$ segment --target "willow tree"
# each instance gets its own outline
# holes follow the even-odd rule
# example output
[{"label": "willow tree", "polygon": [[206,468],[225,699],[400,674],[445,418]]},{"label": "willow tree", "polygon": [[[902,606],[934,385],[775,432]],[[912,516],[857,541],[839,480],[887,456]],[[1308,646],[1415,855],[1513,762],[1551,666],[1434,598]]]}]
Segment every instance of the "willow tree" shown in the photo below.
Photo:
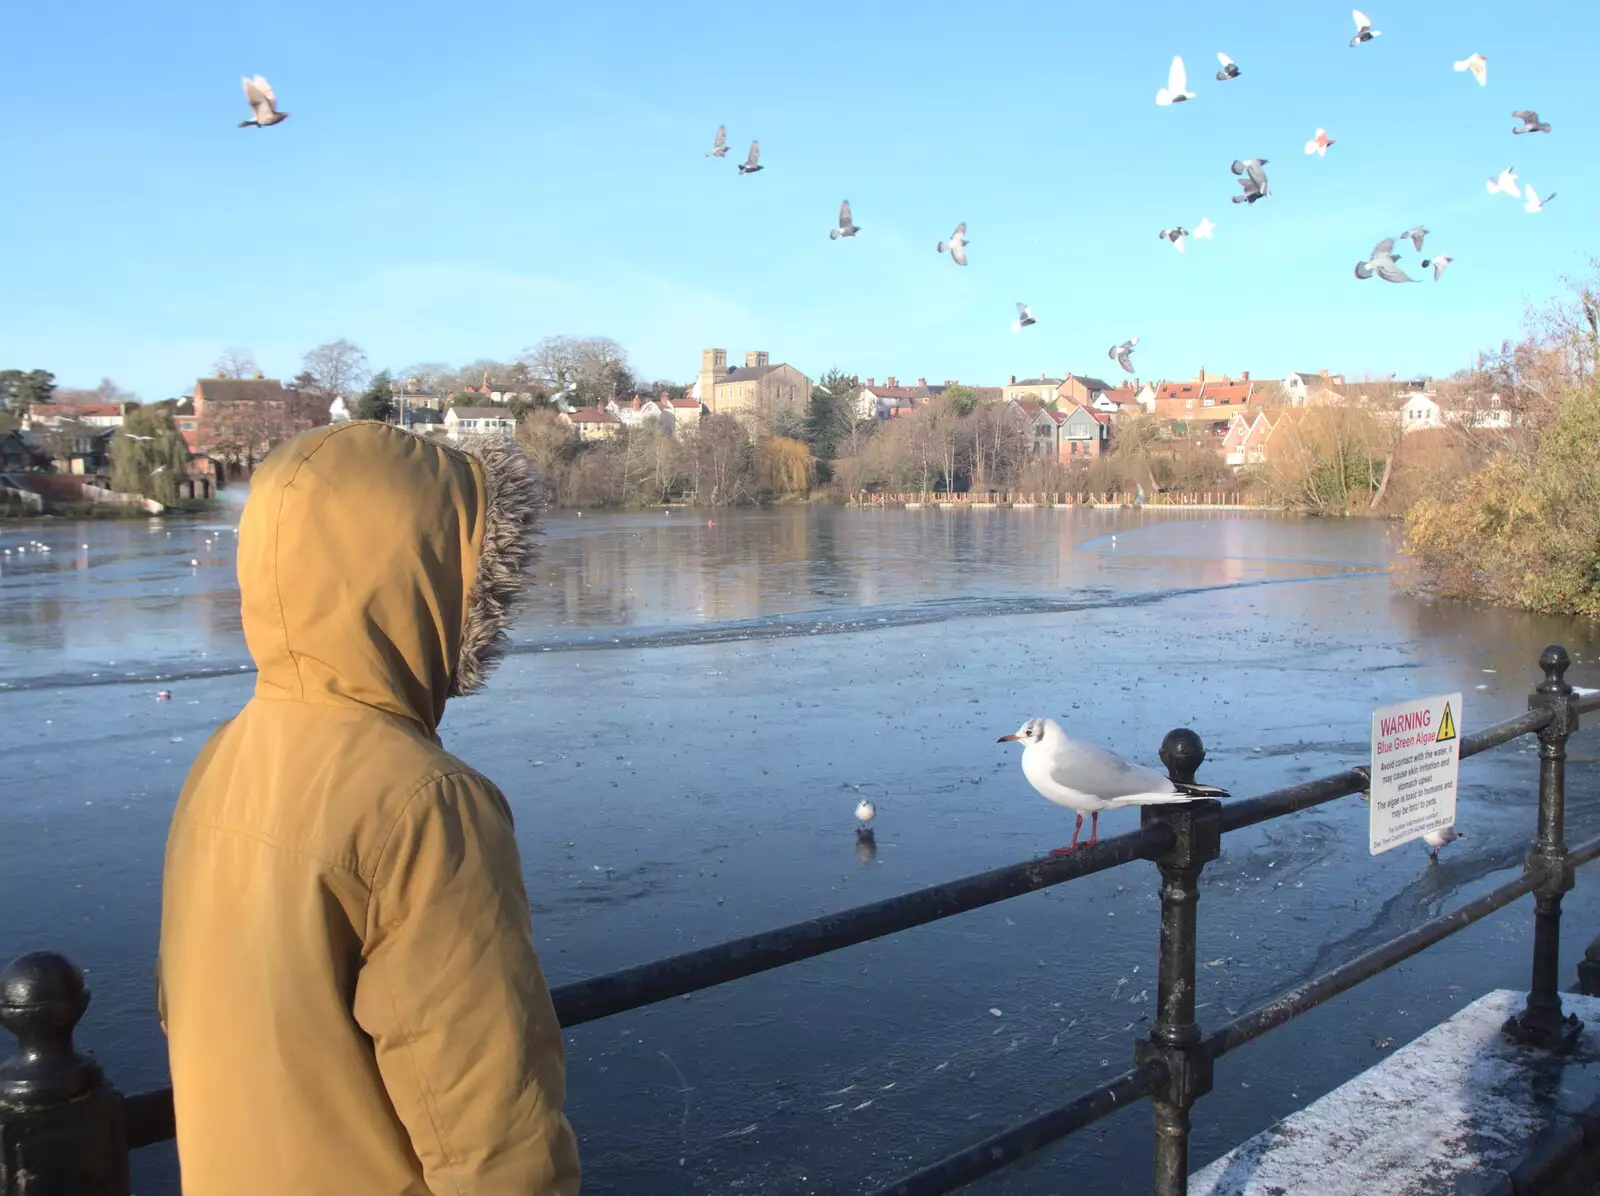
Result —
[{"label": "willow tree", "polygon": [[813,475],[814,462],[809,449],[802,441],[780,436],[765,436],[759,441],[756,452],[755,469],[758,488],[763,492],[778,496],[806,495]]},{"label": "willow tree", "polygon": [[179,483],[185,479],[190,459],[189,449],[167,408],[140,406],[129,411],[111,443],[112,489],[120,492],[137,493],[167,505],[179,503]]}]

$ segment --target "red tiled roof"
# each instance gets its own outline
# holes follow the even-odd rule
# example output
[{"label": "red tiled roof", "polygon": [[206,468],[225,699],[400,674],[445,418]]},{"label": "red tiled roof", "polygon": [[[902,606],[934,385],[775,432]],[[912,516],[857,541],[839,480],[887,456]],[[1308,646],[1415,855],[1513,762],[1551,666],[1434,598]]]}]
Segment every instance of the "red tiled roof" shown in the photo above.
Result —
[{"label": "red tiled roof", "polygon": [[81,418],[116,416],[124,414],[123,406],[119,403],[97,404],[48,403],[39,405],[37,414],[45,416],[53,415],[65,418]]},{"label": "red tiled roof", "polygon": [[1231,384],[1215,384],[1207,381],[1202,390],[1203,398],[1213,399],[1217,404],[1245,403],[1251,395],[1251,383]]},{"label": "red tiled roof", "polygon": [[566,414],[572,423],[593,423],[604,424],[622,422],[616,414],[600,406],[579,408]]}]

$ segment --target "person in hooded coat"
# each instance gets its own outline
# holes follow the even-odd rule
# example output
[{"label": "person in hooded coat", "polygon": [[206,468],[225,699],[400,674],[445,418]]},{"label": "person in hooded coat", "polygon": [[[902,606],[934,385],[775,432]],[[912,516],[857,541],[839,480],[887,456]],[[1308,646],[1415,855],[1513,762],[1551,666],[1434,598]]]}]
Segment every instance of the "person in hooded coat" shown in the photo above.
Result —
[{"label": "person in hooded coat", "polygon": [[314,428],[276,449],[254,476],[239,528],[238,573],[244,635],[259,672],[252,700],[203,747],[180,794],[166,849],[157,997],[168,1038],[183,1193],[199,1196],[576,1196],[580,1174],[576,1142],[564,1114],[565,1070],[561,1034],[535,951],[510,807],[495,785],[444,750],[436,732],[448,698],[474,693],[506,645],[505,628],[532,557],[541,490],[518,449],[498,440],[464,452],[376,422]]}]

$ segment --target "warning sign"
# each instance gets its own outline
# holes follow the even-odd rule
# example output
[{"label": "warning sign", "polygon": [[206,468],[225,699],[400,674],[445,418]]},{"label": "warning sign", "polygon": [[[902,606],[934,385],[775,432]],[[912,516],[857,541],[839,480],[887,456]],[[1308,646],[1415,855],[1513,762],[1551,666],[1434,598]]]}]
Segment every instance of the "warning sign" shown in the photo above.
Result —
[{"label": "warning sign", "polygon": [[1369,851],[1375,855],[1454,823],[1459,762],[1459,737],[1457,726],[1461,711],[1460,693],[1410,701],[1378,709],[1372,717]]}]

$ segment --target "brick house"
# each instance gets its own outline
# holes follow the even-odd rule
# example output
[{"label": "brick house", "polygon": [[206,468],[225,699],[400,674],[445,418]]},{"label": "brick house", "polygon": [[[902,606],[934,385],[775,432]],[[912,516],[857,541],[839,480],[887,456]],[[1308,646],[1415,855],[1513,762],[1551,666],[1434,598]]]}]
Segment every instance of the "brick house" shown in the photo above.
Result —
[{"label": "brick house", "polygon": [[619,416],[605,407],[593,406],[575,409],[569,412],[561,412],[557,417],[562,424],[571,428],[582,441],[594,441],[608,439],[620,434],[624,425]]}]

